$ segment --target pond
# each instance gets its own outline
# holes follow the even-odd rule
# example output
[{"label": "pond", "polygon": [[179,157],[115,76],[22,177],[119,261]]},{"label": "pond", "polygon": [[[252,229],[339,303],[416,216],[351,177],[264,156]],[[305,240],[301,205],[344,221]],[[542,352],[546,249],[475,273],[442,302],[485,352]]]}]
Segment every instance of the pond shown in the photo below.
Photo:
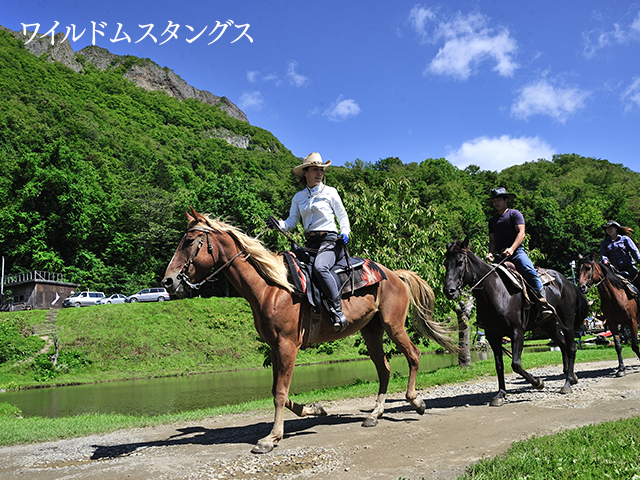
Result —
[{"label": "pond", "polygon": [[[154,415],[187,411],[211,407],[236,404],[254,400],[271,398],[272,373],[270,368],[249,370],[187,376],[113,382],[40,389],[34,389],[0,393],[0,402],[7,402],[20,408],[25,416],[64,417],[88,413],[116,413],[138,415]],[[377,375],[373,363],[368,359],[345,362],[295,366],[290,392],[294,394],[352,384],[356,380],[377,381]],[[421,357],[420,371],[430,371],[457,364],[457,357],[449,354],[426,354]],[[392,374],[408,375],[408,366],[404,357],[393,357],[390,362]],[[472,352],[472,361],[487,359],[492,355],[486,352]]]}]

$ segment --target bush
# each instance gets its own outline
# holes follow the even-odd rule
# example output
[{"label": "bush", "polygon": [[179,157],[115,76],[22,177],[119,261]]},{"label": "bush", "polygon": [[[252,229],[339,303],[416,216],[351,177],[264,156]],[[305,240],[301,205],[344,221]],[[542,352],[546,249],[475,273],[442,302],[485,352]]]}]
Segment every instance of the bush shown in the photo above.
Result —
[{"label": "bush", "polygon": [[4,321],[0,323],[0,363],[23,360],[23,359],[31,357],[44,347],[44,340],[38,337],[30,335],[24,337],[23,330],[23,325],[15,321]]}]

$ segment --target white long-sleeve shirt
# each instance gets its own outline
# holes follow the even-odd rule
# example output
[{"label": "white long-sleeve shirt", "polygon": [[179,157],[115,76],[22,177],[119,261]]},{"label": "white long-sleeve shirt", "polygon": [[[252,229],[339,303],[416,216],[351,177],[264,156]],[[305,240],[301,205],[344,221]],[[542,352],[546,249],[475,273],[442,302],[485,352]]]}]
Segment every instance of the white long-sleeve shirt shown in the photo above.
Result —
[{"label": "white long-sleeve shirt", "polygon": [[350,232],[350,223],[341,199],[335,188],[320,183],[312,189],[306,188],[298,192],[293,198],[288,219],[281,221],[280,226],[286,231],[292,230],[300,220],[305,233],[316,231],[328,231],[338,233],[335,224],[335,217],[337,217],[341,232],[349,236]]}]

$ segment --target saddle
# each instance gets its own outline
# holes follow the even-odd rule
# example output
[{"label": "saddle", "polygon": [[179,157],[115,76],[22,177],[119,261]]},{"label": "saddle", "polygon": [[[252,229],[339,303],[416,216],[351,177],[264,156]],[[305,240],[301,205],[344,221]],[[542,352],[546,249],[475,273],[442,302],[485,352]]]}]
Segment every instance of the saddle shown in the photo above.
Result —
[{"label": "saddle", "polygon": [[[307,298],[311,306],[311,316],[303,321],[303,346],[315,344],[321,329],[323,295],[319,287],[313,280],[311,259],[303,249],[282,253],[288,268],[291,281],[295,288],[297,294]],[[356,257],[343,257],[331,270],[338,280],[338,285],[342,285],[341,292],[343,297],[351,295],[356,291],[368,286],[374,285],[387,278],[383,270],[373,261]]]},{"label": "saddle", "polygon": [[[336,278],[338,285],[342,285],[341,292],[343,297],[349,295],[362,288],[376,284],[387,278],[381,267],[371,260],[352,256],[347,260],[344,256],[331,270]],[[320,288],[313,279],[312,270],[312,264],[305,252],[286,251],[283,254],[289,273],[292,282],[298,295],[307,297],[309,302],[315,310],[319,310],[323,299]]]},{"label": "saddle", "polygon": [[[512,286],[513,286],[517,289],[522,291],[525,297],[528,306],[533,303],[529,294],[526,282],[520,273],[516,269],[514,264],[510,262],[506,262],[502,265],[499,265],[498,269],[504,274],[502,277],[505,282],[508,280]],[[547,269],[535,266],[535,268],[543,287],[552,283],[553,283],[554,279],[547,271]]]},{"label": "saddle", "polygon": [[640,293],[637,288],[630,279],[616,272],[617,277],[623,282],[628,299],[637,299],[640,303]]}]

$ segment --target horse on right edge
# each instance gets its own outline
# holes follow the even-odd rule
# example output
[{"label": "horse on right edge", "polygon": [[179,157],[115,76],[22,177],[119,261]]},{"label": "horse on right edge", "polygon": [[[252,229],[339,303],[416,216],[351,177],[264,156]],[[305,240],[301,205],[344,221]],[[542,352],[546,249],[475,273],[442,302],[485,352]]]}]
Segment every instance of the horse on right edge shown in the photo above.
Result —
[{"label": "horse on right edge", "polygon": [[614,345],[618,359],[617,377],[625,376],[625,368],[622,356],[622,347],[619,332],[619,325],[626,325],[630,327],[632,349],[640,360],[640,350],[638,344],[638,321],[639,307],[637,298],[630,298],[624,283],[622,279],[618,277],[611,268],[595,260],[595,253],[588,257],[580,256],[577,267],[578,273],[578,285],[585,294],[593,286],[597,287],[601,302],[601,308],[614,340]]}]

